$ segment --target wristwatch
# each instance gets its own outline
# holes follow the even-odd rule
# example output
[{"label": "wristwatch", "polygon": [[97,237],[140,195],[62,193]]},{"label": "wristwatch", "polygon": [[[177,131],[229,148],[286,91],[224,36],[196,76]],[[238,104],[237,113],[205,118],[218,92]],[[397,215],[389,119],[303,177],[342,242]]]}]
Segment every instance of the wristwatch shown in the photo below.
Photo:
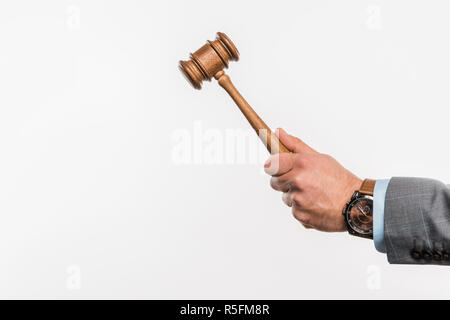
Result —
[{"label": "wristwatch", "polygon": [[376,180],[365,179],[362,184],[359,190],[356,190],[353,194],[349,202],[347,202],[345,208],[343,209],[343,213],[348,232],[352,235],[370,239],[373,239],[373,194]]}]

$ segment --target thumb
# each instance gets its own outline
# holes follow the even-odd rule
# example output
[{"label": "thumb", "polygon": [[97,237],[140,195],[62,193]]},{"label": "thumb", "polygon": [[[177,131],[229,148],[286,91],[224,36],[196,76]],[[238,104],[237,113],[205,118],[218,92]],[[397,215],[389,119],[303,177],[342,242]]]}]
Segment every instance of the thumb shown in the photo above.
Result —
[{"label": "thumb", "polygon": [[316,153],[316,151],[301,140],[298,138],[289,134],[281,128],[277,128],[279,129],[276,129],[275,134],[283,145],[284,145],[291,151],[295,153]]}]

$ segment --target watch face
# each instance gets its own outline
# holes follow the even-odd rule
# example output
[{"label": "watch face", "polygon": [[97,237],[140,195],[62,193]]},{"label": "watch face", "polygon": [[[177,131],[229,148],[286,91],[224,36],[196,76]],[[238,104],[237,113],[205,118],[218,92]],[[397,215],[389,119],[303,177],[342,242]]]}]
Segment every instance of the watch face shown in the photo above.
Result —
[{"label": "watch face", "polygon": [[360,234],[372,234],[373,228],[373,217],[372,213],[373,205],[373,199],[371,196],[361,195],[350,202],[346,213],[348,225],[356,232]]}]

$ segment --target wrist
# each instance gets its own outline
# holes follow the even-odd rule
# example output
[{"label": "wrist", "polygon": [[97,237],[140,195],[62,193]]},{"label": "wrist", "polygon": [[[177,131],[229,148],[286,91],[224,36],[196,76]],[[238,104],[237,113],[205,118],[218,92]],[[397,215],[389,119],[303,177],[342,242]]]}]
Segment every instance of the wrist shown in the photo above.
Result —
[{"label": "wrist", "polygon": [[354,177],[356,178],[352,180],[349,185],[349,191],[348,189],[349,195],[347,198],[347,202],[355,191],[359,190],[363,182],[363,180],[357,177]]},{"label": "wrist", "polygon": [[349,181],[344,189],[342,203],[341,202],[340,213],[345,206],[345,205],[351,198],[355,191],[359,190],[363,182],[363,180],[355,176]]}]

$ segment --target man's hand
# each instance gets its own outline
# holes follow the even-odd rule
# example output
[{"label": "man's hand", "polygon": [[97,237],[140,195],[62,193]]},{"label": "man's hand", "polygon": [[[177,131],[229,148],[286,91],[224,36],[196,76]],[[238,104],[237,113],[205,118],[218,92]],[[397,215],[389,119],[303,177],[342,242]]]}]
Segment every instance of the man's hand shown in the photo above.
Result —
[{"label": "man's hand", "polygon": [[347,230],[342,213],[345,204],[351,197],[354,191],[359,189],[362,183],[360,179],[340,165],[335,159],[328,155],[318,153],[299,139],[288,134],[283,129],[278,129],[275,133],[279,139],[293,153],[282,153],[271,156],[265,163],[265,172],[272,176],[270,183],[273,189],[283,192],[282,198],[285,204],[292,208],[293,216],[307,228],[314,228],[321,231],[334,232]]}]

